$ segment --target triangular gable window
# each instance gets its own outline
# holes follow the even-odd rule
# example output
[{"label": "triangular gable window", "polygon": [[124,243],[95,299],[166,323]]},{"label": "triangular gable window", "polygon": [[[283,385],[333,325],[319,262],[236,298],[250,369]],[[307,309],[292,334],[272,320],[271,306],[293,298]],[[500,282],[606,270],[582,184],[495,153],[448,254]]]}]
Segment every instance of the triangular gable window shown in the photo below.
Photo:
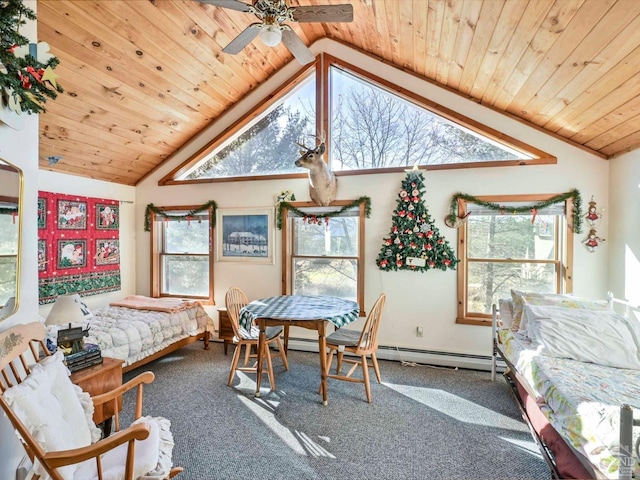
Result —
[{"label": "triangular gable window", "polygon": [[[159,185],[235,178],[242,180],[280,177],[305,176],[307,171],[293,164],[300,154],[297,142],[315,146],[314,137],[325,136],[330,167],[340,176],[365,171],[373,173],[399,171],[410,166],[419,165],[432,169],[540,164],[556,163],[555,157],[448,109],[405,89],[322,53],[312,68],[295,76],[242,120],[232,126],[160,181]],[[324,132],[322,117],[327,119],[328,131]],[[328,87],[328,92],[316,91],[323,86]],[[330,68],[321,68],[322,63],[328,63]]]}]

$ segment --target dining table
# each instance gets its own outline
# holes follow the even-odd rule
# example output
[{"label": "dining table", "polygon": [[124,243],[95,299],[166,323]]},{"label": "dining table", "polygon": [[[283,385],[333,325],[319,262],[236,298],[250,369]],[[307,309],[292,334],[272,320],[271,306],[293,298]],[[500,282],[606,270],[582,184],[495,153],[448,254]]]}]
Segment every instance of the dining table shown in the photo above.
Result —
[{"label": "dining table", "polygon": [[327,385],[326,342],[326,326],[328,322],[332,323],[335,327],[340,328],[358,319],[360,315],[359,304],[354,301],[332,296],[316,295],[281,295],[252,301],[240,310],[239,319],[240,326],[248,330],[254,322],[259,328],[258,359],[255,397],[260,397],[263,367],[263,359],[268,347],[265,334],[267,326],[283,326],[288,329],[291,325],[308,329],[317,330],[318,337],[321,377],[321,390],[323,406],[328,404]]}]

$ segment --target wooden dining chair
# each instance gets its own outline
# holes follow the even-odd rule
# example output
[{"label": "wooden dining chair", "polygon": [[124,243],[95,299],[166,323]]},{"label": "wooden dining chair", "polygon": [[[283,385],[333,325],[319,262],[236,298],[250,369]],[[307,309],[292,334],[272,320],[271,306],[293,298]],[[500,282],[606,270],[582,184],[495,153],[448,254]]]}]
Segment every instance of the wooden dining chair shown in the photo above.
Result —
[{"label": "wooden dining chair", "polygon": [[[260,359],[250,366],[248,361],[252,358],[257,358],[257,354],[252,354],[252,347],[257,353],[260,331],[257,326],[253,325],[248,329],[241,327],[239,323],[240,310],[249,303],[248,299],[242,290],[237,287],[231,287],[226,293],[225,298],[225,302],[229,319],[234,333],[233,342],[235,345],[235,349],[228,381],[228,385],[231,386],[236,371],[257,373],[257,362],[266,360]],[[270,345],[276,344],[285,369],[288,370],[288,363],[286,353],[282,341],[280,337],[283,332],[283,326],[266,327],[266,351],[267,373],[269,377],[271,389],[275,391],[275,382],[274,378]],[[238,367],[238,365],[243,345],[245,349],[244,366]]]},{"label": "wooden dining chair", "polygon": [[[377,300],[368,315],[361,331],[342,328],[335,331],[326,338],[326,343],[329,350],[327,355],[326,370],[327,377],[351,382],[364,383],[368,403],[372,403],[368,369],[373,366],[378,383],[382,382],[376,355],[378,344],[377,336],[383,308],[386,301],[386,296],[383,292]],[[337,353],[336,374],[330,374],[334,352]],[[347,374],[341,374],[343,362],[353,364]],[[359,366],[362,370],[362,379],[352,376]],[[345,351],[356,357],[344,356]],[[371,357],[372,365],[368,363],[367,356]]]},{"label": "wooden dining chair", "polygon": [[[130,480],[143,478],[170,479],[182,471],[182,467],[172,467],[173,438],[169,428],[171,422],[161,417],[142,417],[143,385],[151,383],[154,378],[153,372],[145,372],[109,392],[93,397],[72,383],[61,350],[50,356],[45,344],[45,329],[42,323],[19,324],[0,333],[0,412],[4,412],[20,440],[31,463],[28,479],[49,478],[53,480],[72,478],[87,480]],[[104,439],[92,419],[94,407],[110,402],[116,403],[126,391],[136,389],[135,402],[135,421],[128,427],[121,430],[117,407],[115,420],[116,432]]]}]

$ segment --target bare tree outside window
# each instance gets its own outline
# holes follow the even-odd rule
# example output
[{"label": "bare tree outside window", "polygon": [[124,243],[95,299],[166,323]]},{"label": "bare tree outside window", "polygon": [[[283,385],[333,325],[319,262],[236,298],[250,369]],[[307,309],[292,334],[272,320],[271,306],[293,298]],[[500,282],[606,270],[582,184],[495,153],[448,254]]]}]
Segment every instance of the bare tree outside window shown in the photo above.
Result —
[{"label": "bare tree outside window", "polygon": [[331,67],[331,111],[332,169],[337,170],[372,169],[408,166],[475,162],[493,160],[512,160],[516,158],[528,158],[502,148],[459,125],[455,125],[419,106],[336,67]]}]

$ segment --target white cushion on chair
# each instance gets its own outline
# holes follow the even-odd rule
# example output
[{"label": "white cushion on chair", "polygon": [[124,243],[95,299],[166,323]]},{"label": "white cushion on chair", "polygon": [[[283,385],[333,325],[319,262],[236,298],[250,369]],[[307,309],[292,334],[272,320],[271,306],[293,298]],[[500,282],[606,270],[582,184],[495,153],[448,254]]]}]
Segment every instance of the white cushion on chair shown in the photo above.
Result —
[{"label": "white cushion on chair", "polygon": [[[93,417],[95,408],[93,402],[89,393],[85,392],[78,386],[72,383],[70,379],[70,373],[67,367],[63,364],[64,358],[62,352],[58,351],[54,355],[45,358],[39,362],[38,368],[43,368],[46,373],[52,378],[53,382],[54,395],[60,400],[61,404],[65,406],[64,414],[65,418],[74,430],[82,432],[82,442],[86,440],[84,431],[86,426],[90,433],[90,443],[94,443],[100,439],[102,435],[101,429],[94,424]],[[77,407],[75,399],[79,402],[84,414],[84,423],[82,417],[77,416]]]},{"label": "white cushion on chair", "polygon": [[[134,478],[142,480],[161,479],[167,476],[172,466],[171,456],[174,443],[170,428],[170,421],[161,417],[142,417],[133,423],[146,423],[150,428],[150,433],[146,440],[135,442]],[[127,451],[127,444],[123,444],[103,455],[102,459],[103,479],[108,480],[121,480],[124,475]],[[74,476],[74,480],[88,480],[97,479],[96,461],[92,459],[81,463]]]},{"label": "white cushion on chair", "polygon": [[[63,354],[59,352],[33,366],[30,373],[23,382],[7,390],[4,394],[4,398],[15,413],[46,452],[77,448],[90,445],[94,435],[94,430],[98,430],[92,420],[93,406],[89,395],[71,382],[67,368],[63,363]],[[64,479],[72,479],[77,466],[73,465],[58,469]],[[90,412],[85,414],[83,403],[90,406]],[[45,474],[37,464],[34,471]]]}]

